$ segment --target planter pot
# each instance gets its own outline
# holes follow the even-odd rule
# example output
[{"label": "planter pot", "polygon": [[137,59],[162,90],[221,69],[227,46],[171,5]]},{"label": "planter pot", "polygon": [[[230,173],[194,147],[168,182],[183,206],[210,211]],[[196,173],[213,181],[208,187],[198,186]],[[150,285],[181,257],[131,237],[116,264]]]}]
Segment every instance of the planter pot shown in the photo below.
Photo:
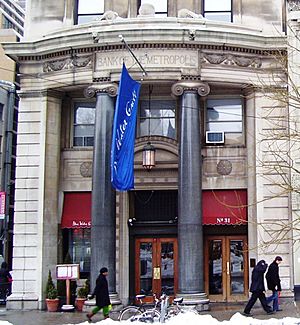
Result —
[{"label": "planter pot", "polygon": [[59,303],[59,299],[57,298],[55,299],[46,299],[47,310],[50,312],[56,312],[58,309]]},{"label": "planter pot", "polygon": [[86,300],[86,298],[76,298],[75,304],[76,306],[77,311],[82,311],[83,309],[84,303]]}]

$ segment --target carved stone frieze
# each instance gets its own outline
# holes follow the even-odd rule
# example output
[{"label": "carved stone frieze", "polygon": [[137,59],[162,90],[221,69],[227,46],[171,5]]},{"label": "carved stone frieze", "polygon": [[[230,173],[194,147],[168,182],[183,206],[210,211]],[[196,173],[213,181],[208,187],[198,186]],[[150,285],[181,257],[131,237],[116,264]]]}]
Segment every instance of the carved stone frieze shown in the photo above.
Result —
[{"label": "carved stone frieze", "polygon": [[98,84],[92,85],[84,89],[84,96],[87,98],[91,98],[95,96],[97,92],[98,93],[100,92],[102,93],[106,93],[111,97],[115,97],[117,94],[118,88],[117,84],[113,83],[104,83],[102,84]]},{"label": "carved stone frieze", "polygon": [[196,91],[201,96],[205,96],[209,94],[210,90],[210,88],[208,84],[203,82],[191,81],[180,81],[174,84],[173,84],[171,89],[173,94],[176,96],[180,96],[182,95],[184,91]]},{"label": "carved stone frieze", "polygon": [[59,60],[48,61],[43,64],[43,72],[47,72],[58,71],[66,69],[70,69],[75,67],[79,68],[84,67],[91,67],[92,65],[92,55],[88,55],[90,56],[74,56],[73,58],[57,59]]},{"label": "carved stone frieze", "polygon": [[200,54],[200,63],[205,63],[207,62],[211,64],[236,65],[242,67],[247,67],[260,68],[262,64],[261,59],[256,57],[252,58],[243,57],[241,56],[237,56],[230,54],[210,54],[202,52]]}]

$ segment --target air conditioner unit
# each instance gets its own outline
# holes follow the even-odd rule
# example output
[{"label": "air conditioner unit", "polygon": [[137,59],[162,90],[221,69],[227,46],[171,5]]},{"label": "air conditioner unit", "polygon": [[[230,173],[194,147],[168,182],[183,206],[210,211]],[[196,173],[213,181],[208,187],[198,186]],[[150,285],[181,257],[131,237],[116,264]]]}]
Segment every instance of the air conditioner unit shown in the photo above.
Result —
[{"label": "air conditioner unit", "polygon": [[223,144],[225,139],[224,138],[224,132],[208,131],[206,131],[206,143],[209,144]]}]

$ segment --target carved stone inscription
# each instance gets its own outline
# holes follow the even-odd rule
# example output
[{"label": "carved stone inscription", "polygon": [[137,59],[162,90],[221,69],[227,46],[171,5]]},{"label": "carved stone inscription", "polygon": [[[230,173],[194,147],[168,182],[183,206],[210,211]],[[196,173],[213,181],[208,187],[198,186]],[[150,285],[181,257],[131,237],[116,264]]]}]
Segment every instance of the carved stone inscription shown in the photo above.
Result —
[{"label": "carved stone inscription", "polygon": [[[169,68],[198,68],[198,51],[185,50],[175,51],[177,50],[155,49],[149,49],[145,50],[139,49],[134,51],[134,53],[140,62],[145,68],[149,67],[156,68],[162,68],[160,67]],[[127,67],[129,67],[135,63],[131,55],[126,51],[122,51],[118,52],[100,52],[96,53],[95,67],[95,71],[100,71],[114,69],[118,69],[122,67],[123,59]]]}]

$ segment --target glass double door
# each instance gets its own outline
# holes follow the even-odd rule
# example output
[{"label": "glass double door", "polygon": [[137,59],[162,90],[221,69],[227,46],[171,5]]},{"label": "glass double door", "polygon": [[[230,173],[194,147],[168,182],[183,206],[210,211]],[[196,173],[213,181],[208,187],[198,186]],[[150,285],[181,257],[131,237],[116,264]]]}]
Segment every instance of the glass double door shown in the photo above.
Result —
[{"label": "glass double door", "polygon": [[178,253],[177,238],[140,238],[135,240],[135,282],[136,294],[145,294],[148,301],[153,301],[152,297],[154,292],[158,297],[163,292],[167,293],[170,296],[175,296],[177,289],[177,279],[178,275],[177,263]]},{"label": "glass double door", "polygon": [[212,301],[222,301],[229,302],[247,300],[248,294],[248,265],[247,242],[246,236],[210,236],[205,239],[205,289]]}]

